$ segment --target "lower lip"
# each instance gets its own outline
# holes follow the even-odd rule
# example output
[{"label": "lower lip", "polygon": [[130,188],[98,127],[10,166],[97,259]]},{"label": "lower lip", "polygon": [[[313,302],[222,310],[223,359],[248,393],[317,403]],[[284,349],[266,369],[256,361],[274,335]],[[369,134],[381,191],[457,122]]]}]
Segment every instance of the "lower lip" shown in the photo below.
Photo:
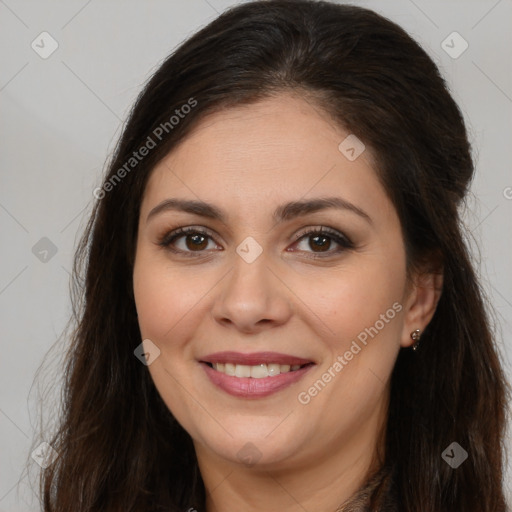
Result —
[{"label": "lower lip", "polygon": [[233,396],[250,399],[253,398],[263,398],[279,391],[300,380],[314,365],[308,365],[297,370],[270,377],[258,378],[234,377],[218,371],[214,369],[205,363],[201,363],[211,382],[224,391]]}]

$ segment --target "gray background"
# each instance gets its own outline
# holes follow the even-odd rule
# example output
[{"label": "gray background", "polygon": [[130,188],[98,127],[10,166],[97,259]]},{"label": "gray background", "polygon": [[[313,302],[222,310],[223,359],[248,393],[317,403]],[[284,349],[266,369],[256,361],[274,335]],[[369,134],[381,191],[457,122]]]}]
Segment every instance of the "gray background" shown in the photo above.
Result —
[{"label": "gray background", "polygon": [[[38,436],[37,407],[45,388],[34,379],[46,353],[62,333],[70,312],[68,283],[74,246],[92,204],[92,190],[100,184],[101,172],[122,127],[123,120],[143,83],[175,46],[234,2],[229,0],[149,1],[44,1],[0,0],[0,214],[2,263],[0,269],[1,346],[0,371],[0,512],[39,511],[24,464],[32,451],[43,439]],[[499,343],[508,377],[512,376],[512,277],[510,266],[512,219],[512,175],[511,171],[512,97],[511,32],[512,4],[510,0],[475,1],[378,0],[360,2],[397,22],[422,44],[439,65],[467,119],[477,167],[477,174],[464,216],[470,232],[480,249],[471,242],[485,289],[495,310]],[[441,44],[454,30],[461,34],[470,46],[457,58],[450,57]],[[47,380],[58,389],[58,361],[63,351],[58,345],[48,365],[53,372]],[[44,60],[31,46],[34,40],[40,52],[51,49],[49,36],[38,36],[45,30],[59,43],[56,51]],[[48,404],[44,410],[50,421],[58,412]],[[458,52],[461,42],[451,39],[447,42]],[[507,481],[512,481],[512,471],[509,465]]]}]

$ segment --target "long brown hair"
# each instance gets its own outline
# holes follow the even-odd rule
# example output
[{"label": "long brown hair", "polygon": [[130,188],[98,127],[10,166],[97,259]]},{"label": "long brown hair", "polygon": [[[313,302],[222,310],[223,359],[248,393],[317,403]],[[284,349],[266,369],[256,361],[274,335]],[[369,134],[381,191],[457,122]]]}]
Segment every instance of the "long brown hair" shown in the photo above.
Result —
[{"label": "long brown hair", "polygon": [[[376,171],[399,215],[407,251],[408,273],[435,256],[443,264],[444,288],[436,313],[423,334],[420,351],[401,350],[393,372],[386,438],[385,464],[393,468],[392,490],[397,510],[429,512],[501,512],[505,510],[502,481],[507,387],[496,351],[483,296],[464,241],[459,212],[474,172],[466,129],[462,115],[432,59],[402,28],[374,12],[363,8],[320,1],[274,0],[243,4],[228,10],[185,42],[159,68],[136,100],[110,164],[75,261],[76,327],[72,335],[65,374],[62,417],[50,443],[59,455],[41,475],[41,491],[45,512],[165,511],[204,510],[205,492],[190,436],[183,430],[161,399],[146,368],[132,353],[141,342],[132,287],[132,277],[140,203],[149,174],[159,160],[172,150],[206,114],[289,91],[299,94],[371,147],[377,158]],[[470,455],[456,470],[448,465],[441,454],[454,441]],[[143,145],[152,146],[144,158],[130,161]]]}]

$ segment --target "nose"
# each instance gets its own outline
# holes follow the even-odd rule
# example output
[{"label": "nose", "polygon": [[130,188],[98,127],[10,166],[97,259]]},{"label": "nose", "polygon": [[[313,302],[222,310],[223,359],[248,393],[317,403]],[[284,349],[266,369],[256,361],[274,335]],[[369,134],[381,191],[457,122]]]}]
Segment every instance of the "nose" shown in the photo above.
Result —
[{"label": "nose", "polygon": [[212,312],[214,319],[225,327],[230,327],[244,333],[256,333],[267,329],[285,324],[292,315],[292,306],[290,302],[288,289],[278,276],[277,272],[269,267],[268,261],[261,256],[252,263],[248,263],[241,258],[237,257],[233,268],[223,281],[223,285],[219,289],[213,305]]}]

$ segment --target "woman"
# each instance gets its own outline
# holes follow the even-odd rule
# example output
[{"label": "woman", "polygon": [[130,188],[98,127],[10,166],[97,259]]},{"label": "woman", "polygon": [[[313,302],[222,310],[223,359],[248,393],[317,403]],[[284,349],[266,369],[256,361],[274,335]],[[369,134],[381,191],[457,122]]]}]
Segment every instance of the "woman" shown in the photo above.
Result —
[{"label": "woman", "polygon": [[84,300],[68,361],[64,418],[51,444],[59,455],[42,475],[44,511],[203,511],[246,510],[494,512],[505,511],[502,483],[502,447],[507,389],[493,341],[481,293],[463,238],[458,212],[474,172],[463,118],[432,60],[400,27],[369,10],[323,2],[274,0],[243,4],[226,12],[179,47],[158,69],[136,102],[102,186],[94,191],[98,201],[78,254],[76,272],[85,267]]}]

